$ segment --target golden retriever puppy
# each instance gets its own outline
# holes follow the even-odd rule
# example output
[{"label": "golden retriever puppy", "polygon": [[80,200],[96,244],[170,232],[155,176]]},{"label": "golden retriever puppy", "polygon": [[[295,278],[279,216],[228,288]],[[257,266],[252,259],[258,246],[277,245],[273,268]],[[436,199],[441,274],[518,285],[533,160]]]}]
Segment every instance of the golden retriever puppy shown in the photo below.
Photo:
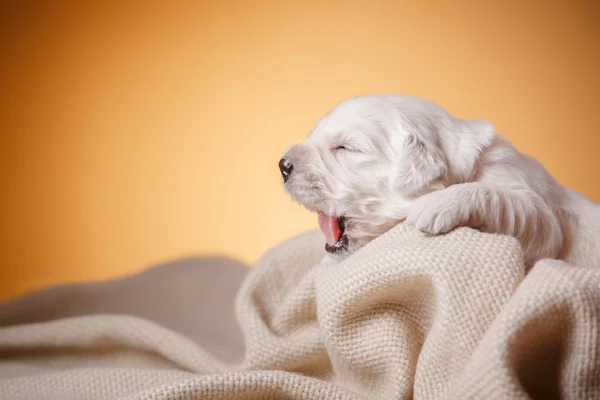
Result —
[{"label": "golden retriever puppy", "polygon": [[459,226],[467,226],[487,232],[511,235],[520,240],[528,267],[543,258],[560,258],[576,265],[600,266],[600,207],[580,194],[559,184],[535,159],[518,151],[509,141],[495,133],[494,125],[484,120],[464,120],[454,117],[435,103],[405,95],[366,95],[352,98],[341,103],[322,118],[305,141],[289,147],[278,162],[285,190],[292,198],[318,214],[319,225],[327,241],[326,250],[335,259],[342,259],[403,220],[430,235],[443,234]]}]

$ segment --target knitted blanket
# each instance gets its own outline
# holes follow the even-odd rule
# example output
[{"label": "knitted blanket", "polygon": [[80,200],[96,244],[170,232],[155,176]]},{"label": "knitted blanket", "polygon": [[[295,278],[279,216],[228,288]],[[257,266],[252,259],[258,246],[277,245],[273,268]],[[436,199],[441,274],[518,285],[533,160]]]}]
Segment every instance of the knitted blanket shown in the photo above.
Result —
[{"label": "knitted blanket", "polygon": [[324,241],[319,231],[309,232],[289,240],[267,252],[245,277],[232,264],[213,268],[198,265],[186,269],[184,278],[173,283],[179,269],[165,267],[155,277],[137,278],[88,285],[66,286],[28,295],[0,305],[0,399],[32,399],[310,399],[600,399],[600,269],[576,267],[559,261],[541,260],[525,277],[520,246],[513,238],[460,228],[444,236],[429,237],[401,224],[341,262],[321,264]]}]

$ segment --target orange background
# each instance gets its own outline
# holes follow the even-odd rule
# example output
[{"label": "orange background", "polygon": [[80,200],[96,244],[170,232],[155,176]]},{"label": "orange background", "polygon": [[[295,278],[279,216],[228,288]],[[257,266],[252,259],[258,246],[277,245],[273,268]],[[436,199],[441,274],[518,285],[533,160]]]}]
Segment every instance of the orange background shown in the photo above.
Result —
[{"label": "orange background", "polygon": [[461,118],[488,118],[522,150],[538,158],[558,180],[599,202],[600,198],[599,55],[600,14],[595,1],[436,1],[347,1],[253,1],[169,2],[103,6],[82,2],[61,6],[6,1],[0,7],[0,126],[1,200],[0,297],[58,282],[109,278],[137,271],[153,263],[194,254],[227,254],[251,264],[267,249],[288,237],[316,226],[316,217],[289,200],[281,187],[276,163],[285,147],[304,138],[320,116],[344,98],[359,94],[385,92],[413,94],[439,103]]}]

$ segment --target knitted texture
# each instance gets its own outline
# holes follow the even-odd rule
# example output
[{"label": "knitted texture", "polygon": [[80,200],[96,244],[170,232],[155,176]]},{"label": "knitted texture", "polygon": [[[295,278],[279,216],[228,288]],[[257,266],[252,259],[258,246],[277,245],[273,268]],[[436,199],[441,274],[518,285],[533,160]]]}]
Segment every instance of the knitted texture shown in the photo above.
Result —
[{"label": "knitted texture", "polygon": [[400,224],[340,263],[319,263],[324,255],[321,233],[309,232],[285,242],[266,253],[251,270],[236,295],[236,314],[245,342],[244,360],[234,364],[223,362],[197,342],[150,320],[124,315],[89,315],[0,328],[0,399],[125,399],[129,400],[246,399],[600,399],[600,269],[576,267],[560,261],[542,260],[525,276],[521,249],[516,239],[460,228],[446,235],[430,237]]}]

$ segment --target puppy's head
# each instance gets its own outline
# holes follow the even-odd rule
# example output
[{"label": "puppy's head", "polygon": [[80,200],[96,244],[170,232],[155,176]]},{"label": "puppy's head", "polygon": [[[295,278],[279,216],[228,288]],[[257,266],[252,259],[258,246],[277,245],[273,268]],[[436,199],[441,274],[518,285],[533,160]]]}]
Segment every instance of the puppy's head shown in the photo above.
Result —
[{"label": "puppy's head", "polygon": [[492,140],[494,127],[486,121],[466,121],[457,119],[435,104],[414,97],[398,95],[376,95],[357,97],[344,101],[322,118],[305,141],[290,147],[283,154],[279,164],[285,189],[292,198],[318,214],[319,225],[327,241],[326,251],[340,260],[405,219],[412,201],[422,194],[467,180],[473,173],[479,154]]}]

